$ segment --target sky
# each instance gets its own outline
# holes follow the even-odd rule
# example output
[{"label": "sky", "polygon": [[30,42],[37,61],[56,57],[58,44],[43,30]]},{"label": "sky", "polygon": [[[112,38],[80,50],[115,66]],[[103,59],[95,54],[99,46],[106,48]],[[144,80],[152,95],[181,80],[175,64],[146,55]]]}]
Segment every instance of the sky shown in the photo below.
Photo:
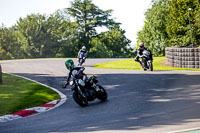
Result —
[{"label": "sky", "polygon": [[[121,28],[125,30],[126,32],[125,34],[128,39],[132,41],[131,45],[134,46],[136,45],[137,37],[137,32],[141,30],[144,24],[145,17],[144,14],[149,7],[150,9],[150,5],[152,0],[93,0],[93,3],[101,9],[104,10],[112,9],[113,10],[112,14],[112,18],[115,18],[115,21],[121,23]],[[2,22],[6,27],[14,26],[13,25],[17,23],[17,19],[18,21],[21,16],[23,18],[32,13],[49,14],[54,13],[57,9],[61,9],[70,7],[70,1],[72,0],[0,0],[0,23],[2,26]]]}]

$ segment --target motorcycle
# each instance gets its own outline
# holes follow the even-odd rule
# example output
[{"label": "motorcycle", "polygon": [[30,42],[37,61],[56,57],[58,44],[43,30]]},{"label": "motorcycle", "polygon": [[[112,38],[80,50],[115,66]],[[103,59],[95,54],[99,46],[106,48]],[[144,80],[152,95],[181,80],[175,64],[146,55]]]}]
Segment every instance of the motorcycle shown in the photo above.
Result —
[{"label": "motorcycle", "polygon": [[86,57],[85,53],[81,52],[78,58],[78,66],[82,66],[82,65],[85,61]]},{"label": "motorcycle", "polygon": [[151,53],[149,51],[145,50],[144,49],[143,53],[144,54],[139,57],[143,60],[141,61],[142,63],[142,67],[145,72],[148,68],[150,71],[153,71],[153,63],[151,62],[153,62]]},{"label": "motorcycle", "polygon": [[[92,76],[88,79],[84,78],[87,76],[82,72],[85,70],[78,70],[80,71],[74,70],[72,73],[72,79],[69,83],[70,87],[73,92],[73,98],[76,103],[81,106],[84,107],[88,105],[88,101],[92,101],[96,99],[97,98],[102,101],[106,101],[107,99],[107,94],[106,90],[100,85],[96,83],[98,83],[97,77],[93,76],[95,75]],[[62,85],[66,85],[66,83]]]}]

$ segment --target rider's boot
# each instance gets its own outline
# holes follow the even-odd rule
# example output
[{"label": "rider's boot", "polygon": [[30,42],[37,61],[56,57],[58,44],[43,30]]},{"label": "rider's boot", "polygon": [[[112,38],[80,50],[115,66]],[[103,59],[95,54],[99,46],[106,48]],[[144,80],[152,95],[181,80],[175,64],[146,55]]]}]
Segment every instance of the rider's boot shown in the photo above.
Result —
[{"label": "rider's boot", "polygon": [[140,61],[138,61],[141,66],[142,66],[142,62]]}]

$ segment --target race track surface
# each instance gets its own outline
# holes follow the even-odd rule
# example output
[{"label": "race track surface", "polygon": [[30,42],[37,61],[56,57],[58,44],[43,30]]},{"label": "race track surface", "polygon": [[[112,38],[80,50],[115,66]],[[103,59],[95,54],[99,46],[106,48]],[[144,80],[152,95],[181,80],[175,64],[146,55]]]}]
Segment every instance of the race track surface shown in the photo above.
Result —
[{"label": "race track surface", "polygon": [[10,122],[0,123],[0,133],[70,133],[84,132],[93,133],[144,133],[158,133],[180,131],[200,127],[200,72],[184,71],[161,71],[145,72],[141,70],[128,70],[106,69],[100,69],[94,68],[91,66],[97,63],[113,61],[118,59],[87,59],[84,65],[86,68],[85,73],[89,76],[96,75],[100,81],[100,84],[104,86],[108,93],[108,100],[105,102],[101,102],[97,100],[90,102],[88,107],[82,108],[73,101],[71,90],[62,90],[60,84],[67,72],[64,65],[65,59],[39,59],[37,60],[28,60],[8,61],[0,62],[2,66],[3,72],[11,73],[29,78],[48,85],[57,89],[67,96],[67,101],[59,107],[44,113],[11,121]]}]

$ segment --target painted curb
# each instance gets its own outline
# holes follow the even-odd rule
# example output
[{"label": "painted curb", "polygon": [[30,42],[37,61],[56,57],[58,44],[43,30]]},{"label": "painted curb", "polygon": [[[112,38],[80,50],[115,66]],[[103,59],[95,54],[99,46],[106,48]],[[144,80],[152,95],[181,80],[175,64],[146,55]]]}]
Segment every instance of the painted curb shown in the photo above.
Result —
[{"label": "painted curb", "polygon": [[[60,98],[60,100],[55,100],[45,104],[35,107],[28,108],[24,110],[17,112],[16,112],[12,114],[1,116],[0,117],[0,122],[6,122],[21,118],[29,116],[40,113],[48,111],[60,106],[61,105],[66,101],[67,97],[61,92],[54,88],[49,86],[36,81],[25,77],[13,74],[7,73],[8,74],[18,77],[34,82],[46,87],[53,90],[54,91],[59,94]],[[6,73],[5,71],[4,73]]]}]

